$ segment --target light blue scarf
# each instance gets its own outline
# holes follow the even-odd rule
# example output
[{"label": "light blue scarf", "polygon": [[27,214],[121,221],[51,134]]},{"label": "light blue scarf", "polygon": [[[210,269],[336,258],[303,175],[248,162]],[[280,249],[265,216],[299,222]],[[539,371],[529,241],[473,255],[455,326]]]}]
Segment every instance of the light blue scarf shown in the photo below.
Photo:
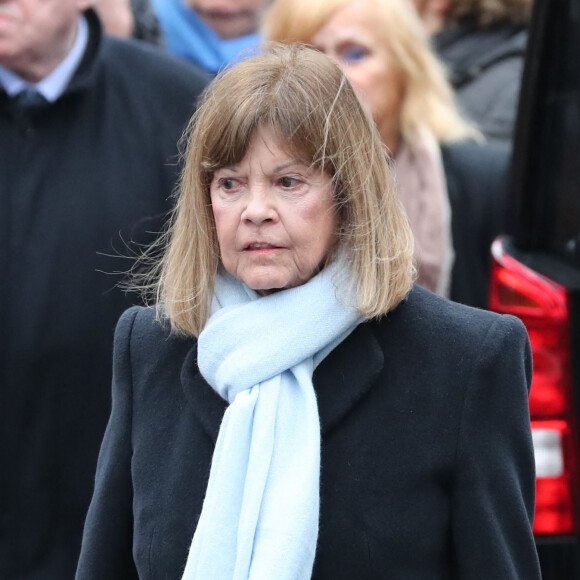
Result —
[{"label": "light blue scarf", "polygon": [[320,424],[312,376],[314,369],[363,320],[354,309],[341,303],[335,283],[340,287],[338,266],[332,264],[302,286],[261,297],[233,277],[223,273],[218,276],[211,316],[198,341],[198,365],[207,382],[230,404],[225,413],[214,452],[206,495],[182,580],[306,580],[311,578],[318,534],[320,453]]},{"label": "light blue scarf", "polygon": [[183,0],[154,0],[153,3],[162,27],[168,50],[175,55],[190,60],[210,73],[215,74],[227,65],[235,64],[240,52],[259,45],[262,38],[256,34],[249,35],[227,40],[221,39],[213,30],[201,20],[192,8],[185,4]]}]

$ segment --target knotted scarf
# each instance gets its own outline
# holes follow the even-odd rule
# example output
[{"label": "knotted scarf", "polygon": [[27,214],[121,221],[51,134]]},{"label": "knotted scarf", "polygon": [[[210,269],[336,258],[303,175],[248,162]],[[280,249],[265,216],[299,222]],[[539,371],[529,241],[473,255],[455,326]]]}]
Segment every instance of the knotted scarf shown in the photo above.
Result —
[{"label": "knotted scarf", "polygon": [[324,269],[304,285],[262,297],[229,274],[220,273],[217,278],[211,316],[198,340],[198,365],[207,382],[230,404],[224,415],[213,456],[207,491],[183,576],[183,580],[265,580],[306,580],[311,578],[318,534],[320,453],[320,424],[312,377],[315,368],[362,320],[335,285],[339,278],[339,267],[334,264]]}]

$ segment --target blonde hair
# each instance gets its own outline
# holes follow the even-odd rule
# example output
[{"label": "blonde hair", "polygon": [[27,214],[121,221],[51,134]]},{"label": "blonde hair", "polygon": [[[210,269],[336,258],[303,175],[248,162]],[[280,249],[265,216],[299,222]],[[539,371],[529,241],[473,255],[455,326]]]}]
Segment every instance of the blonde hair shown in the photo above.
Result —
[{"label": "blonde hair", "polygon": [[178,200],[169,229],[159,245],[166,245],[163,255],[149,274],[150,285],[141,285],[147,290],[153,290],[161,315],[169,319],[173,332],[198,336],[207,321],[210,302],[219,265],[219,250],[209,192],[210,183],[217,169],[239,163],[243,158],[256,131],[262,127],[272,128],[288,148],[288,152],[326,172],[333,180],[335,202],[339,216],[338,252],[348,260],[351,271],[351,285],[356,294],[359,313],[369,318],[384,315],[401,301],[411,288],[414,272],[412,263],[413,239],[404,211],[396,193],[386,151],[372,120],[359,103],[352,88],[339,68],[321,53],[300,45],[285,46],[273,44],[265,47],[262,54],[250,58],[219,74],[207,89],[186,133],[187,144]]},{"label": "blonde hair", "polygon": [[[456,106],[452,88],[447,80],[445,70],[430,47],[428,36],[411,0],[365,0],[373,5],[378,28],[385,32],[382,37],[393,59],[393,63],[404,87],[404,95],[399,124],[401,136],[407,143],[413,143],[420,135],[422,127],[427,127],[439,143],[451,143],[468,138],[481,139],[480,133],[460,115]],[[300,42],[308,44],[316,34],[340,8],[357,0],[276,0],[264,17],[263,32],[268,40],[286,43]]]}]

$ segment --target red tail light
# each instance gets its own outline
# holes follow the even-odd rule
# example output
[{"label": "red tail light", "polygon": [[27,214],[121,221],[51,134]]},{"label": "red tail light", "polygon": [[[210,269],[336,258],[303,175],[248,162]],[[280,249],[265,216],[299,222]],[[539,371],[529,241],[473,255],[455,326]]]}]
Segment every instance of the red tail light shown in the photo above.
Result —
[{"label": "red tail light", "polygon": [[511,314],[519,317],[527,327],[532,347],[534,366],[530,403],[537,473],[537,494],[534,532],[538,535],[568,534],[579,533],[580,523],[573,491],[580,488],[575,410],[572,381],[568,298],[566,288],[534,272],[504,252],[502,239],[495,241],[492,248],[493,262],[490,295],[490,309],[497,312]]}]

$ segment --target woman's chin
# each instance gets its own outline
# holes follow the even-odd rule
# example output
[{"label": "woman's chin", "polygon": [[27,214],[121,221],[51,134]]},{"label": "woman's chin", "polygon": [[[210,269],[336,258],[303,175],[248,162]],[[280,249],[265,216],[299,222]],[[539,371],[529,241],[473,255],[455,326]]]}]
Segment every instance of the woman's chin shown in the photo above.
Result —
[{"label": "woman's chin", "polygon": [[274,288],[270,289],[259,289],[261,290],[256,289],[257,294],[263,297],[270,295],[281,290],[282,289],[277,288]]},{"label": "woman's chin", "polygon": [[315,271],[308,276],[304,276],[297,274],[290,276],[285,272],[280,275],[274,272],[264,275],[264,272],[257,273],[256,276],[249,275],[243,276],[235,276],[250,288],[255,291],[261,296],[265,296],[279,291],[296,287],[305,283],[317,272]]},{"label": "woman's chin", "polygon": [[243,280],[244,283],[250,288],[256,292],[261,296],[266,296],[287,288],[293,286],[287,281],[277,280],[271,279],[273,280]]},{"label": "woman's chin", "polygon": [[261,296],[266,296],[279,291],[289,286],[282,281],[272,280],[262,280],[256,281],[248,280],[243,282],[250,288],[255,291]]}]

